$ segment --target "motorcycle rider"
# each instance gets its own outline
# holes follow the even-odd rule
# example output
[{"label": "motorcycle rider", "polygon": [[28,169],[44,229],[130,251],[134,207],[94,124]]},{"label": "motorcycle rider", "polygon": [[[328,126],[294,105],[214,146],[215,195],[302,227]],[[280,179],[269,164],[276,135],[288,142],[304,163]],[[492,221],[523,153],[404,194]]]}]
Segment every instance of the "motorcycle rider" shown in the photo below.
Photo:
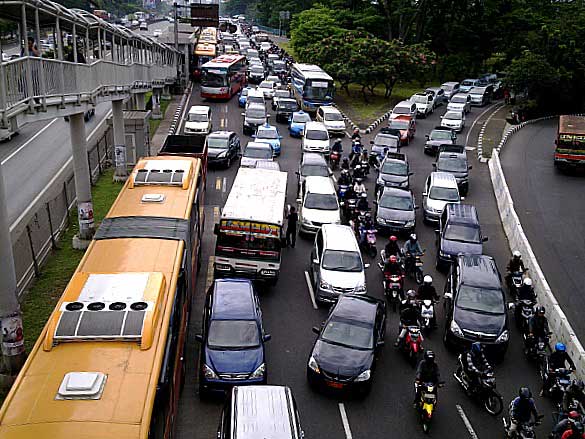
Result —
[{"label": "motorcycle rider", "polygon": [[421,256],[423,253],[421,246],[417,239],[417,235],[413,232],[405,243],[403,250],[403,252],[406,257],[405,266],[405,271],[409,272],[414,262],[416,256]]},{"label": "motorcycle rider", "polygon": [[422,384],[431,383],[437,386],[440,380],[440,372],[438,366],[435,361],[435,353],[431,350],[427,350],[424,355],[424,358],[419,363],[417,367],[415,382],[415,394],[413,404],[414,408],[417,408],[422,390]]},{"label": "motorcycle rider", "polygon": [[360,138],[353,139],[353,136],[352,139],[352,148],[349,157],[350,162],[354,167],[356,162],[356,158],[357,160],[361,154],[363,149],[363,145],[361,143]]},{"label": "motorcycle rider", "polygon": [[[361,221],[358,222],[359,244],[362,245],[366,245],[366,231],[374,229],[373,221],[369,212],[366,212]],[[360,198],[360,202],[361,200],[363,198]],[[367,198],[366,201],[367,203]],[[359,206],[359,201],[358,204]]]},{"label": "motorcycle rider", "polygon": [[[354,190],[358,193],[360,194],[359,197],[356,208],[360,211],[369,211],[370,209],[368,202],[366,190],[361,191],[357,189],[356,188],[354,184]],[[363,186],[363,182],[361,185]]]},{"label": "motorcycle rider", "polygon": [[383,271],[385,276],[389,276],[396,275],[403,276],[404,272],[402,266],[398,261],[397,257],[395,255],[391,255],[386,261]]},{"label": "motorcycle rider", "polygon": [[524,278],[524,279],[522,284],[518,291],[518,297],[517,295],[518,300],[528,300],[536,303],[536,295],[533,288],[532,280],[528,277]]},{"label": "motorcycle rider", "polygon": [[348,157],[346,156],[342,158],[341,169],[349,171],[350,167],[350,163]]},{"label": "motorcycle rider", "polygon": [[[422,301],[427,300],[431,300],[433,303],[438,301],[440,298],[437,293],[435,288],[432,284],[433,280],[430,275],[425,275],[423,280],[423,284],[418,287],[417,294],[417,300]],[[433,316],[431,322],[430,322],[432,327],[435,328],[437,327],[436,320],[436,316],[433,311]]]},{"label": "motorcycle rider", "polygon": [[339,139],[335,141],[336,142],[332,145],[331,150],[333,152],[335,152],[339,154],[340,156],[343,151],[342,141]]},{"label": "motorcycle rider", "polygon": [[[585,413],[585,393],[584,391],[585,385],[582,380],[578,379],[574,379],[571,384],[566,390],[563,395],[562,406],[564,413],[570,412],[572,410],[576,409],[580,413]],[[573,402],[577,402],[577,407],[571,407]]]},{"label": "motorcycle rider", "polygon": [[394,346],[397,348],[401,346],[408,331],[408,326],[419,326],[419,308],[416,302],[416,292],[412,289],[407,291],[405,300],[401,303],[400,310],[400,331]]},{"label": "motorcycle rider", "polygon": [[516,250],[513,253],[513,255],[508,264],[507,270],[508,272],[506,276],[506,280],[508,285],[512,285],[511,284],[512,273],[520,272],[525,273],[526,269],[524,265],[520,251]]},{"label": "motorcycle rider", "polygon": [[350,186],[352,182],[351,183],[351,178],[349,174],[349,171],[345,169],[342,169],[337,183],[338,183],[339,186]]},{"label": "motorcycle rider", "polygon": [[356,139],[359,140],[361,140],[361,136],[358,128],[355,128],[352,134],[351,139],[352,141]]},{"label": "motorcycle rider", "polygon": [[576,370],[575,364],[566,351],[566,347],[564,343],[559,342],[555,344],[554,351],[548,356],[548,368],[541,392],[541,396],[547,393],[551,386],[554,384],[555,370],[565,368],[568,363],[570,370]]},{"label": "motorcycle rider", "polygon": [[533,344],[538,340],[543,339],[547,339],[550,333],[549,327],[547,319],[545,315],[545,308],[542,306],[538,306],[536,309],[535,315],[529,320],[528,325],[528,340],[530,344],[529,348]]},{"label": "motorcycle rider", "polygon": [[556,424],[553,428],[548,438],[555,439],[560,439],[565,432],[570,429],[573,423],[581,421],[581,416],[578,411],[572,410],[574,411],[569,412],[567,418],[563,419]]},{"label": "motorcycle rider", "polygon": [[464,368],[465,373],[469,379],[469,389],[472,391],[480,388],[481,380],[483,374],[492,370],[492,368],[485,356],[482,345],[478,342],[474,342],[471,346],[471,349],[465,354]]},{"label": "motorcycle rider", "polygon": [[531,421],[532,417],[536,420],[540,419],[540,416],[536,408],[530,389],[527,387],[523,387],[519,389],[519,396],[514,399],[510,405],[510,410],[509,414],[510,418],[510,424],[507,433],[508,437],[513,437],[517,431],[518,425],[527,423]]},{"label": "motorcycle rider", "polygon": [[394,256],[398,257],[401,256],[401,250],[399,246],[397,241],[397,237],[395,235],[391,235],[384,249],[386,259],[387,261],[390,256]]},{"label": "motorcycle rider", "polygon": [[577,422],[572,423],[569,430],[565,431],[561,437],[561,439],[571,439],[569,438],[578,439],[585,438],[584,427],[582,423],[577,421]]}]

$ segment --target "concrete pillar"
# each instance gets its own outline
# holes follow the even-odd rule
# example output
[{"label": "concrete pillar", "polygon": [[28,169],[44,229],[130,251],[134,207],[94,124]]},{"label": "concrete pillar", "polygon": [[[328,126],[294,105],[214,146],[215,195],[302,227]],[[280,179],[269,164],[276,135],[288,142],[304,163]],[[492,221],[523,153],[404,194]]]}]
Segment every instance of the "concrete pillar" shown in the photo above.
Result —
[{"label": "concrete pillar", "polygon": [[83,112],[70,115],[70,134],[71,140],[74,171],[74,175],[77,203],[79,229],[79,233],[73,240],[73,244],[74,248],[84,249],[88,246],[95,232],[90,174],[85,127],[84,116]]},{"label": "concrete pillar", "polygon": [[126,151],[125,136],[125,131],[123,113],[123,100],[114,100],[112,104],[113,130],[114,134],[115,158],[115,168],[114,181],[125,181],[128,176]]},{"label": "concrete pillar", "polygon": [[152,107],[151,118],[156,120],[157,119],[162,119],[162,115],[160,107],[160,101],[162,88],[156,87],[154,89],[153,87],[152,102]]},{"label": "concrete pillar", "polygon": [[145,93],[136,93],[135,95],[134,93],[135,105],[135,109],[143,111],[147,109],[146,108]]},{"label": "concrete pillar", "polygon": [[3,261],[0,265],[0,336],[2,340],[1,350],[2,354],[2,361],[0,365],[0,383],[3,388],[9,388],[25,361],[24,341],[22,316],[17,296],[17,283],[12,245],[9,226],[4,179],[2,173],[2,167],[0,164],[0,261]]},{"label": "concrete pillar", "polygon": [[172,98],[170,92],[170,86],[166,84],[165,84],[163,88],[162,99],[165,100],[171,100]]}]

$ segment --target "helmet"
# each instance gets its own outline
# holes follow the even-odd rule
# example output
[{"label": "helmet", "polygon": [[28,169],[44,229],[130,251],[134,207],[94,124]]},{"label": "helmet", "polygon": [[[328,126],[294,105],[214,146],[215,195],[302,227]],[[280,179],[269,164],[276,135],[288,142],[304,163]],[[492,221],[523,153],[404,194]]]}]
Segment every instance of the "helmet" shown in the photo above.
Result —
[{"label": "helmet", "polygon": [[413,232],[410,236],[410,240],[415,241],[417,240],[417,235],[414,233]]},{"label": "helmet", "polygon": [[566,351],[566,347],[564,343],[559,342],[555,344],[555,351],[560,352],[564,352]]},{"label": "helmet", "polygon": [[532,395],[530,389],[527,387],[523,387],[519,389],[519,397],[522,399],[528,399],[532,397]]},{"label": "helmet", "polygon": [[545,314],[545,307],[543,306],[538,306],[536,309],[536,314],[542,316],[546,315]]},{"label": "helmet", "polygon": [[362,197],[360,198],[366,198],[367,200],[367,193],[363,192],[360,196]]},{"label": "helmet", "polygon": [[416,298],[416,292],[412,289],[411,289],[406,292],[406,296],[408,299],[412,299]]},{"label": "helmet", "polygon": [[516,258],[521,258],[521,254],[520,251],[516,250],[513,253],[513,257]]},{"label": "helmet", "polygon": [[431,276],[429,275],[425,275],[427,276],[424,276],[423,282],[430,285],[431,284],[433,280]]},{"label": "helmet", "polygon": [[530,287],[532,286],[532,281],[529,277],[525,277],[527,278],[524,278],[523,283],[525,286]]},{"label": "helmet", "polygon": [[355,128],[353,132],[355,133],[359,133],[359,129],[357,128]]},{"label": "helmet", "polygon": [[396,242],[397,241],[397,237],[395,235],[391,235],[393,236],[390,236],[389,240],[392,241]]},{"label": "helmet", "polygon": [[344,162],[349,162],[349,161],[348,157],[343,157],[343,162],[346,163]]},{"label": "helmet", "polygon": [[391,255],[393,256],[390,256],[389,261],[392,263],[396,263],[397,261],[397,259],[395,255]]},{"label": "helmet", "polygon": [[576,380],[573,380],[572,385],[582,391],[585,387],[585,385],[582,380],[578,379],[574,379]]},{"label": "helmet", "polygon": [[482,352],[483,349],[481,343],[477,342],[474,342],[471,346],[471,350],[472,352],[477,354]]},{"label": "helmet", "polygon": [[371,216],[370,212],[366,212],[365,215],[366,218],[369,219],[371,218]]},{"label": "helmet", "polygon": [[[348,174],[349,173],[347,169],[343,169],[342,171],[341,169],[341,174],[344,175]],[[347,158],[343,159],[346,160],[347,160]]]},{"label": "helmet", "polygon": [[355,180],[358,184],[361,183],[362,183],[363,179],[359,177],[356,177]]},{"label": "helmet", "polygon": [[579,420],[581,416],[580,415],[578,411],[573,410],[568,413],[569,420],[570,419],[575,420]]},{"label": "helmet", "polygon": [[432,362],[434,362],[435,358],[435,355],[433,351],[431,350],[427,350],[424,355],[424,359],[427,361]]}]

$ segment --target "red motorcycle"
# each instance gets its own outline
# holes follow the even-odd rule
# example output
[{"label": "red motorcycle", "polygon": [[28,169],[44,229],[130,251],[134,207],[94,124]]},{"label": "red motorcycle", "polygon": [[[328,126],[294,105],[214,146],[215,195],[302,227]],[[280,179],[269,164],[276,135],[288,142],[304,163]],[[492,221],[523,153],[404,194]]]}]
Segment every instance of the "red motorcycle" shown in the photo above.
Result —
[{"label": "red motorcycle", "polygon": [[330,165],[332,170],[334,170],[338,167],[340,160],[341,157],[341,153],[336,151],[332,151],[330,154]]},{"label": "red motorcycle", "polygon": [[404,293],[403,284],[404,286],[404,276],[398,274],[384,273],[384,279],[383,283],[385,296],[388,302],[392,304],[393,313],[397,311],[397,307],[403,299]]},{"label": "red motorcycle", "polygon": [[401,348],[402,352],[407,356],[407,358],[413,367],[417,365],[424,349],[422,343],[424,339],[419,326],[407,326],[407,333]]}]

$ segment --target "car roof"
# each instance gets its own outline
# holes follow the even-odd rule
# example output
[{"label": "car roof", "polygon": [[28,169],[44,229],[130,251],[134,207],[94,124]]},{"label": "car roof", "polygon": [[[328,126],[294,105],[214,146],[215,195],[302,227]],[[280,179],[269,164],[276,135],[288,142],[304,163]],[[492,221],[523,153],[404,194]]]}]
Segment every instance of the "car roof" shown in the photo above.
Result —
[{"label": "car roof", "polygon": [[431,178],[431,185],[439,186],[444,187],[457,187],[457,183],[455,177],[450,173],[437,171],[430,174]]},{"label": "car roof", "polygon": [[492,257],[485,255],[459,255],[457,261],[459,268],[460,278],[459,283],[465,285],[488,288],[501,288],[501,283],[499,273],[495,262]]},{"label": "car roof", "polygon": [[214,131],[209,134],[208,133],[208,137],[227,138],[229,138],[235,132],[229,131]]},{"label": "car roof", "polygon": [[258,160],[260,161],[256,161],[255,166],[256,169],[265,169],[277,171],[281,171],[281,169],[279,163],[275,161],[270,161]]},{"label": "car roof", "polygon": [[385,157],[382,162],[387,161],[391,161],[404,163],[408,163],[408,159],[406,155],[402,153],[388,152],[387,152]]},{"label": "car roof", "polygon": [[405,198],[412,198],[412,193],[410,190],[406,189],[391,187],[384,187],[383,191],[381,195],[382,196],[386,195],[391,196]]},{"label": "car roof", "polygon": [[[324,249],[343,251],[351,251],[360,252],[358,243],[357,242],[353,231],[350,226],[335,224],[323,224],[321,229],[324,240]],[[307,179],[314,178],[328,178],[326,177],[307,177]]]},{"label": "car roof", "polygon": [[327,166],[327,163],[322,155],[318,153],[313,153],[307,152],[302,155],[301,162],[303,164],[313,164],[311,165],[317,164]]},{"label": "car roof", "polygon": [[[283,97],[278,100],[278,104],[285,102],[291,102],[296,103],[296,100],[293,98],[287,97]],[[296,111],[295,113],[297,113]]]},{"label": "car roof", "polygon": [[253,299],[253,290],[252,281],[245,279],[218,279],[214,281],[213,293],[212,316],[215,319],[231,320],[242,319],[250,319],[256,316],[254,300]]},{"label": "car roof", "polygon": [[268,123],[260,125],[257,128],[258,130],[261,129],[269,130],[278,131],[278,128],[275,126]]},{"label": "car roof", "polygon": [[455,94],[451,97],[452,100],[453,98],[458,96],[467,98],[469,94],[468,92],[459,92]]},{"label": "car roof", "polygon": [[452,81],[450,82],[446,82],[441,85],[443,86],[452,86],[460,84],[460,83],[456,81]]},{"label": "car roof", "polygon": [[321,106],[320,109],[325,113],[329,112],[330,113],[340,113],[340,112],[337,108],[330,106]]},{"label": "car roof", "polygon": [[373,324],[375,323],[376,314],[379,303],[378,299],[363,295],[341,295],[339,298],[337,303],[331,312],[331,317],[339,318]]},{"label": "car roof", "polygon": [[391,120],[390,123],[393,121],[410,121],[413,119],[412,116],[404,115],[400,115]]},{"label": "car roof", "polygon": [[308,121],[310,122],[306,122],[305,132],[309,131],[310,130],[316,130],[327,131],[326,127],[323,123],[315,121]]},{"label": "car roof", "polygon": [[329,177],[315,176],[308,176],[305,180],[305,185],[307,192],[319,194],[328,194],[335,193],[335,189],[332,181]]},{"label": "car roof", "polygon": [[259,142],[251,141],[246,144],[245,149],[251,146],[251,147],[259,149],[272,149],[272,145],[271,147],[270,143],[264,142]]},{"label": "car roof", "polygon": [[479,225],[479,220],[476,208],[472,205],[466,204],[452,203],[448,203],[445,207],[448,216],[448,220],[457,223],[466,224],[470,224]]},{"label": "car roof", "polygon": [[189,111],[189,114],[196,113],[207,113],[210,109],[210,107],[208,106],[192,106]]},{"label": "car roof", "polygon": [[411,108],[412,107],[412,103],[408,100],[404,100],[396,104],[394,108],[402,106]]},{"label": "car roof", "polygon": [[253,96],[262,97],[263,99],[263,93],[262,91],[257,89],[258,88],[251,88],[249,92],[248,93],[248,97]]}]

